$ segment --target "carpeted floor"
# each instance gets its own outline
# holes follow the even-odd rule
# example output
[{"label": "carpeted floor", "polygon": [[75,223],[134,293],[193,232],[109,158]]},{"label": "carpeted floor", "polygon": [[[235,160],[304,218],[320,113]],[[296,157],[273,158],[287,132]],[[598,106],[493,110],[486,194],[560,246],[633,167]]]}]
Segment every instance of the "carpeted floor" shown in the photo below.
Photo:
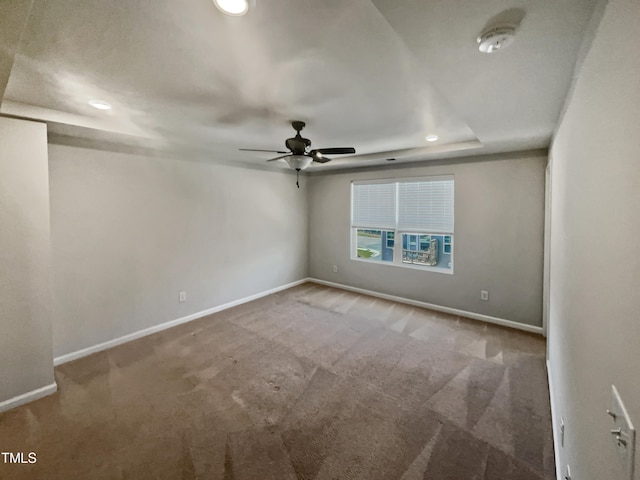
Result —
[{"label": "carpeted floor", "polygon": [[313,284],[306,284],[56,368],[59,393],[0,415],[0,451],[37,452],[37,463],[29,465],[0,465],[1,479],[209,479],[232,480],[537,480],[554,478],[554,464],[543,339],[537,336]]}]

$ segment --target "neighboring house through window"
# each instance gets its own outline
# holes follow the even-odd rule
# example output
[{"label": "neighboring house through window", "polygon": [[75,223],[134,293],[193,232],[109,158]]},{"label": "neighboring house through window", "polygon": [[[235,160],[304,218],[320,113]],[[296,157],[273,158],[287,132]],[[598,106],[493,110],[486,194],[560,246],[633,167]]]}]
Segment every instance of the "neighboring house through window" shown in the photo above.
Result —
[{"label": "neighboring house through window", "polygon": [[352,232],[351,257],[353,259],[449,273],[453,273],[454,203],[454,176],[449,175],[410,179],[359,181],[352,182],[352,204],[351,227]]}]

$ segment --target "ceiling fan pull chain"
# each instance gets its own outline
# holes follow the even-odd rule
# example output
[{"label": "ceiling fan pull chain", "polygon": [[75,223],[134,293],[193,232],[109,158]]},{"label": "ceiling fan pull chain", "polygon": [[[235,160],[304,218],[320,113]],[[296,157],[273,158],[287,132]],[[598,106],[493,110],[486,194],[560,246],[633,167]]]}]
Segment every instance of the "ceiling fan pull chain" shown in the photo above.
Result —
[{"label": "ceiling fan pull chain", "polygon": [[296,184],[298,189],[300,188],[299,183],[299,175],[300,169],[296,169]]}]

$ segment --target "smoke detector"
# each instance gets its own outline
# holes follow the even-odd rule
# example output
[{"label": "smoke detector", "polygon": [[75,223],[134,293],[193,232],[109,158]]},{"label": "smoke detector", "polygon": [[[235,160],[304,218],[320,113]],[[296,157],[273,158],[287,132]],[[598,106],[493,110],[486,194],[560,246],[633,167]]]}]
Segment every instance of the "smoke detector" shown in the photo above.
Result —
[{"label": "smoke detector", "polygon": [[515,28],[511,26],[502,26],[500,27],[493,27],[484,31],[477,39],[478,47],[481,53],[493,53],[506,48],[514,42],[515,38]]}]

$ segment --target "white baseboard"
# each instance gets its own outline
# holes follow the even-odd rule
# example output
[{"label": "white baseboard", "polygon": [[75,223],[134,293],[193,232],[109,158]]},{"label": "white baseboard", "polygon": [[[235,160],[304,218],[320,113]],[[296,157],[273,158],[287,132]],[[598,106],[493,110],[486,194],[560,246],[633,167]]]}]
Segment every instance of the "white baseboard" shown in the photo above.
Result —
[{"label": "white baseboard", "polygon": [[249,296],[205,310],[174,320],[154,326],[86,348],[73,352],[59,356],[54,358],[54,367],[122,344],[131,341],[192,321],[260,298],[301,284],[309,281],[308,277],[300,280]]},{"label": "white baseboard", "polygon": [[50,384],[12,398],[2,402],[0,402],[0,413],[17,407],[22,405],[39,399],[57,392],[57,384],[54,382]]},{"label": "white baseboard", "polygon": [[562,472],[562,464],[559,457],[560,449],[560,445],[558,437],[559,428],[557,423],[558,419],[557,409],[555,400],[555,396],[550,365],[548,358],[546,364],[548,380],[551,412],[552,428],[556,473],[556,478],[559,480],[563,479]]},{"label": "white baseboard", "polygon": [[384,299],[410,305],[474,319],[506,327],[543,335],[544,332],[542,327],[538,327],[486,315],[428,303],[405,298],[364,289],[313,278],[309,278],[308,281],[315,283]]},{"label": "white baseboard", "polygon": [[202,311],[174,320],[157,325],[120,337],[70,353],[59,356],[54,358],[54,367],[122,344],[131,341],[213,314],[263,297],[308,282],[329,286],[411,305],[475,319],[503,326],[539,334],[543,333],[543,328],[523,324],[499,318],[432,304],[358,288],[313,278],[306,278],[290,283]]}]

